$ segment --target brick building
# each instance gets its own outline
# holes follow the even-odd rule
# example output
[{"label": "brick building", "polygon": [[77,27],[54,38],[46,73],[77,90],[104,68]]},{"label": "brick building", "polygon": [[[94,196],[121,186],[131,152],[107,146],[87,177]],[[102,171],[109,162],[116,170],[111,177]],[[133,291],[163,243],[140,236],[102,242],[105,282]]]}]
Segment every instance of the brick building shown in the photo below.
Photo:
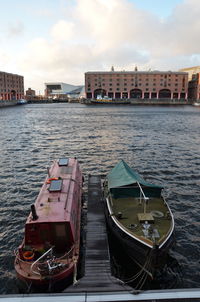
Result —
[{"label": "brick building", "polygon": [[2,72],[0,70],[0,100],[14,100],[18,99],[23,98],[24,94],[24,77],[19,75],[10,73]]},{"label": "brick building", "polygon": [[88,72],[85,73],[85,86],[86,98],[95,98],[99,95],[103,96],[107,96],[114,99],[118,99],[125,98],[132,99],[136,98],[143,99],[187,99],[188,85],[188,75],[186,72],[158,71],[138,71],[136,68],[135,71],[114,71],[113,68],[110,72],[106,71]]},{"label": "brick building", "polygon": [[28,98],[35,97],[36,93],[34,92],[36,91],[30,88],[29,87],[27,91],[26,89],[26,98]]},{"label": "brick building", "polygon": [[200,98],[200,72],[197,73],[192,75],[192,79],[188,82],[188,98],[194,100],[199,100]]}]

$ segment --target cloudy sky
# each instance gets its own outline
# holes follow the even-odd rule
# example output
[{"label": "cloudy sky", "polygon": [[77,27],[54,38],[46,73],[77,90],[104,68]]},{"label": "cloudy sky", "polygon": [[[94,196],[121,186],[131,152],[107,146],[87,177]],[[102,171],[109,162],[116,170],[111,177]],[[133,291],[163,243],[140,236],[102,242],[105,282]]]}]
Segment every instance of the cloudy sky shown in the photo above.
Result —
[{"label": "cloudy sky", "polygon": [[118,70],[133,70],[137,64],[139,70],[177,70],[184,67],[200,65],[200,0],[194,0],[31,0],[8,0],[0,2],[0,71],[4,71],[23,75],[25,79],[25,90],[29,87],[35,89],[37,93],[44,93],[44,82],[59,81],[77,85],[84,84],[84,72],[98,70],[110,70],[112,64]]}]

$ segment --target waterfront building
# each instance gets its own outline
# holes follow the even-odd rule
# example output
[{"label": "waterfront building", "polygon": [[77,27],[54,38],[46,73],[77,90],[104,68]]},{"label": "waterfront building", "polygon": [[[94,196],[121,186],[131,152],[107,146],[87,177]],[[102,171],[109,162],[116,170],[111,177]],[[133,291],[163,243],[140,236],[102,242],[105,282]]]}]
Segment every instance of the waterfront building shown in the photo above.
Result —
[{"label": "waterfront building", "polygon": [[4,72],[0,71],[0,100],[16,100],[24,97],[24,77],[20,75]]},{"label": "waterfront building", "polygon": [[183,68],[178,71],[185,72],[189,73],[188,74],[188,81],[191,81],[193,76],[194,75],[198,73],[200,73],[200,66],[193,66],[195,67]]},{"label": "waterfront building", "polygon": [[118,99],[126,98],[131,99],[187,99],[188,85],[188,74],[185,72],[159,71],[138,71],[136,67],[134,71],[115,71],[113,67],[110,71],[103,71],[85,72],[85,86],[86,98],[97,98],[98,95],[104,96],[108,96],[109,98]]},{"label": "waterfront building", "polygon": [[35,97],[36,93],[34,92],[36,91],[30,88],[29,87],[27,91],[26,89],[26,97],[28,98]]},{"label": "waterfront building", "polygon": [[188,82],[188,98],[194,100],[199,100],[200,98],[200,71],[197,73],[192,75],[192,79]]},{"label": "waterfront building", "polygon": [[35,90],[34,90],[30,88],[29,87],[27,91],[26,89],[25,98],[26,96],[26,100],[30,100],[35,99],[36,95],[36,94]]},{"label": "waterfront building", "polygon": [[83,86],[79,85],[79,86],[69,84],[61,82],[52,82],[50,83],[45,83],[45,95],[46,97],[54,99],[54,98],[65,99],[69,99],[70,97],[79,98],[81,93],[83,89]]}]

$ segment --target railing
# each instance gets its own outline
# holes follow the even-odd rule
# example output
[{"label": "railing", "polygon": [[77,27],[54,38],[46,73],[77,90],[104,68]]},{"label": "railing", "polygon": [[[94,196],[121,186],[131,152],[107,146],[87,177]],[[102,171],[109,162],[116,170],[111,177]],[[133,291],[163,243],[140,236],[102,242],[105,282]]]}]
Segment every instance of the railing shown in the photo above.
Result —
[{"label": "railing", "polygon": [[149,198],[145,196],[144,192],[140,184],[139,183],[138,181],[137,183],[140,189],[140,204],[142,200],[142,196],[143,196],[144,204],[144,214],[146,214],[146,203],[149,199]]},{"label": "railing", "polygon": [[53,247],[52,247],[33,262],[30,262],[20,258],[19,251],[15,250],[16,259],[16,263],[18,263],[21,269],[27,271],[28,271],[32,274],[34,274],[40,276],[40,277],[55,274],[63,270],[68,266],[69,266],[71,262],[75,261],[74,256],[73,258],[74,254],[75,246],[73,245],[71,249],[63,255],[60,257],[56,257],[53,253]]}]

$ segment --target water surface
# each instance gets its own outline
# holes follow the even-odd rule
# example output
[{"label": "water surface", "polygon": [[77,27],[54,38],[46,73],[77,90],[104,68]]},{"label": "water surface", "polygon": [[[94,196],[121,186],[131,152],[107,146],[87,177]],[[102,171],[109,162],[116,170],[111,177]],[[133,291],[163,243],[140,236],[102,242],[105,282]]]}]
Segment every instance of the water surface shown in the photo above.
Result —
[{"label": "water surface", "polygon": [[86,176],[90,173],[105,175],[116,163],[120,159],[124,159],[129,165],[133,167],[148,181],[164,185],[169,204],[175,216],[176,232],[176,244],[171,253],[172,257],[179,263],[179,271],[177,276],[180,281],[174,286],[186,288],[200,287],[199,275],[200,269],[199,257],[200,253],[200,205],[200,140],[199,136],[200,122],[200,108],[187,106],[179,107],[107,106],[89,106],[78,104],[32,104],[16,107],[0,109],[0,139],[1,143],[0,152],[0,251],[0,294],[18,293],[14,268],[14,250],[21,242],[23,238],[24,226],[31,205],[35,200],[46,175],[47,168],[53,160],[65,156],[75,156],[79,159],[83,172]]}]

